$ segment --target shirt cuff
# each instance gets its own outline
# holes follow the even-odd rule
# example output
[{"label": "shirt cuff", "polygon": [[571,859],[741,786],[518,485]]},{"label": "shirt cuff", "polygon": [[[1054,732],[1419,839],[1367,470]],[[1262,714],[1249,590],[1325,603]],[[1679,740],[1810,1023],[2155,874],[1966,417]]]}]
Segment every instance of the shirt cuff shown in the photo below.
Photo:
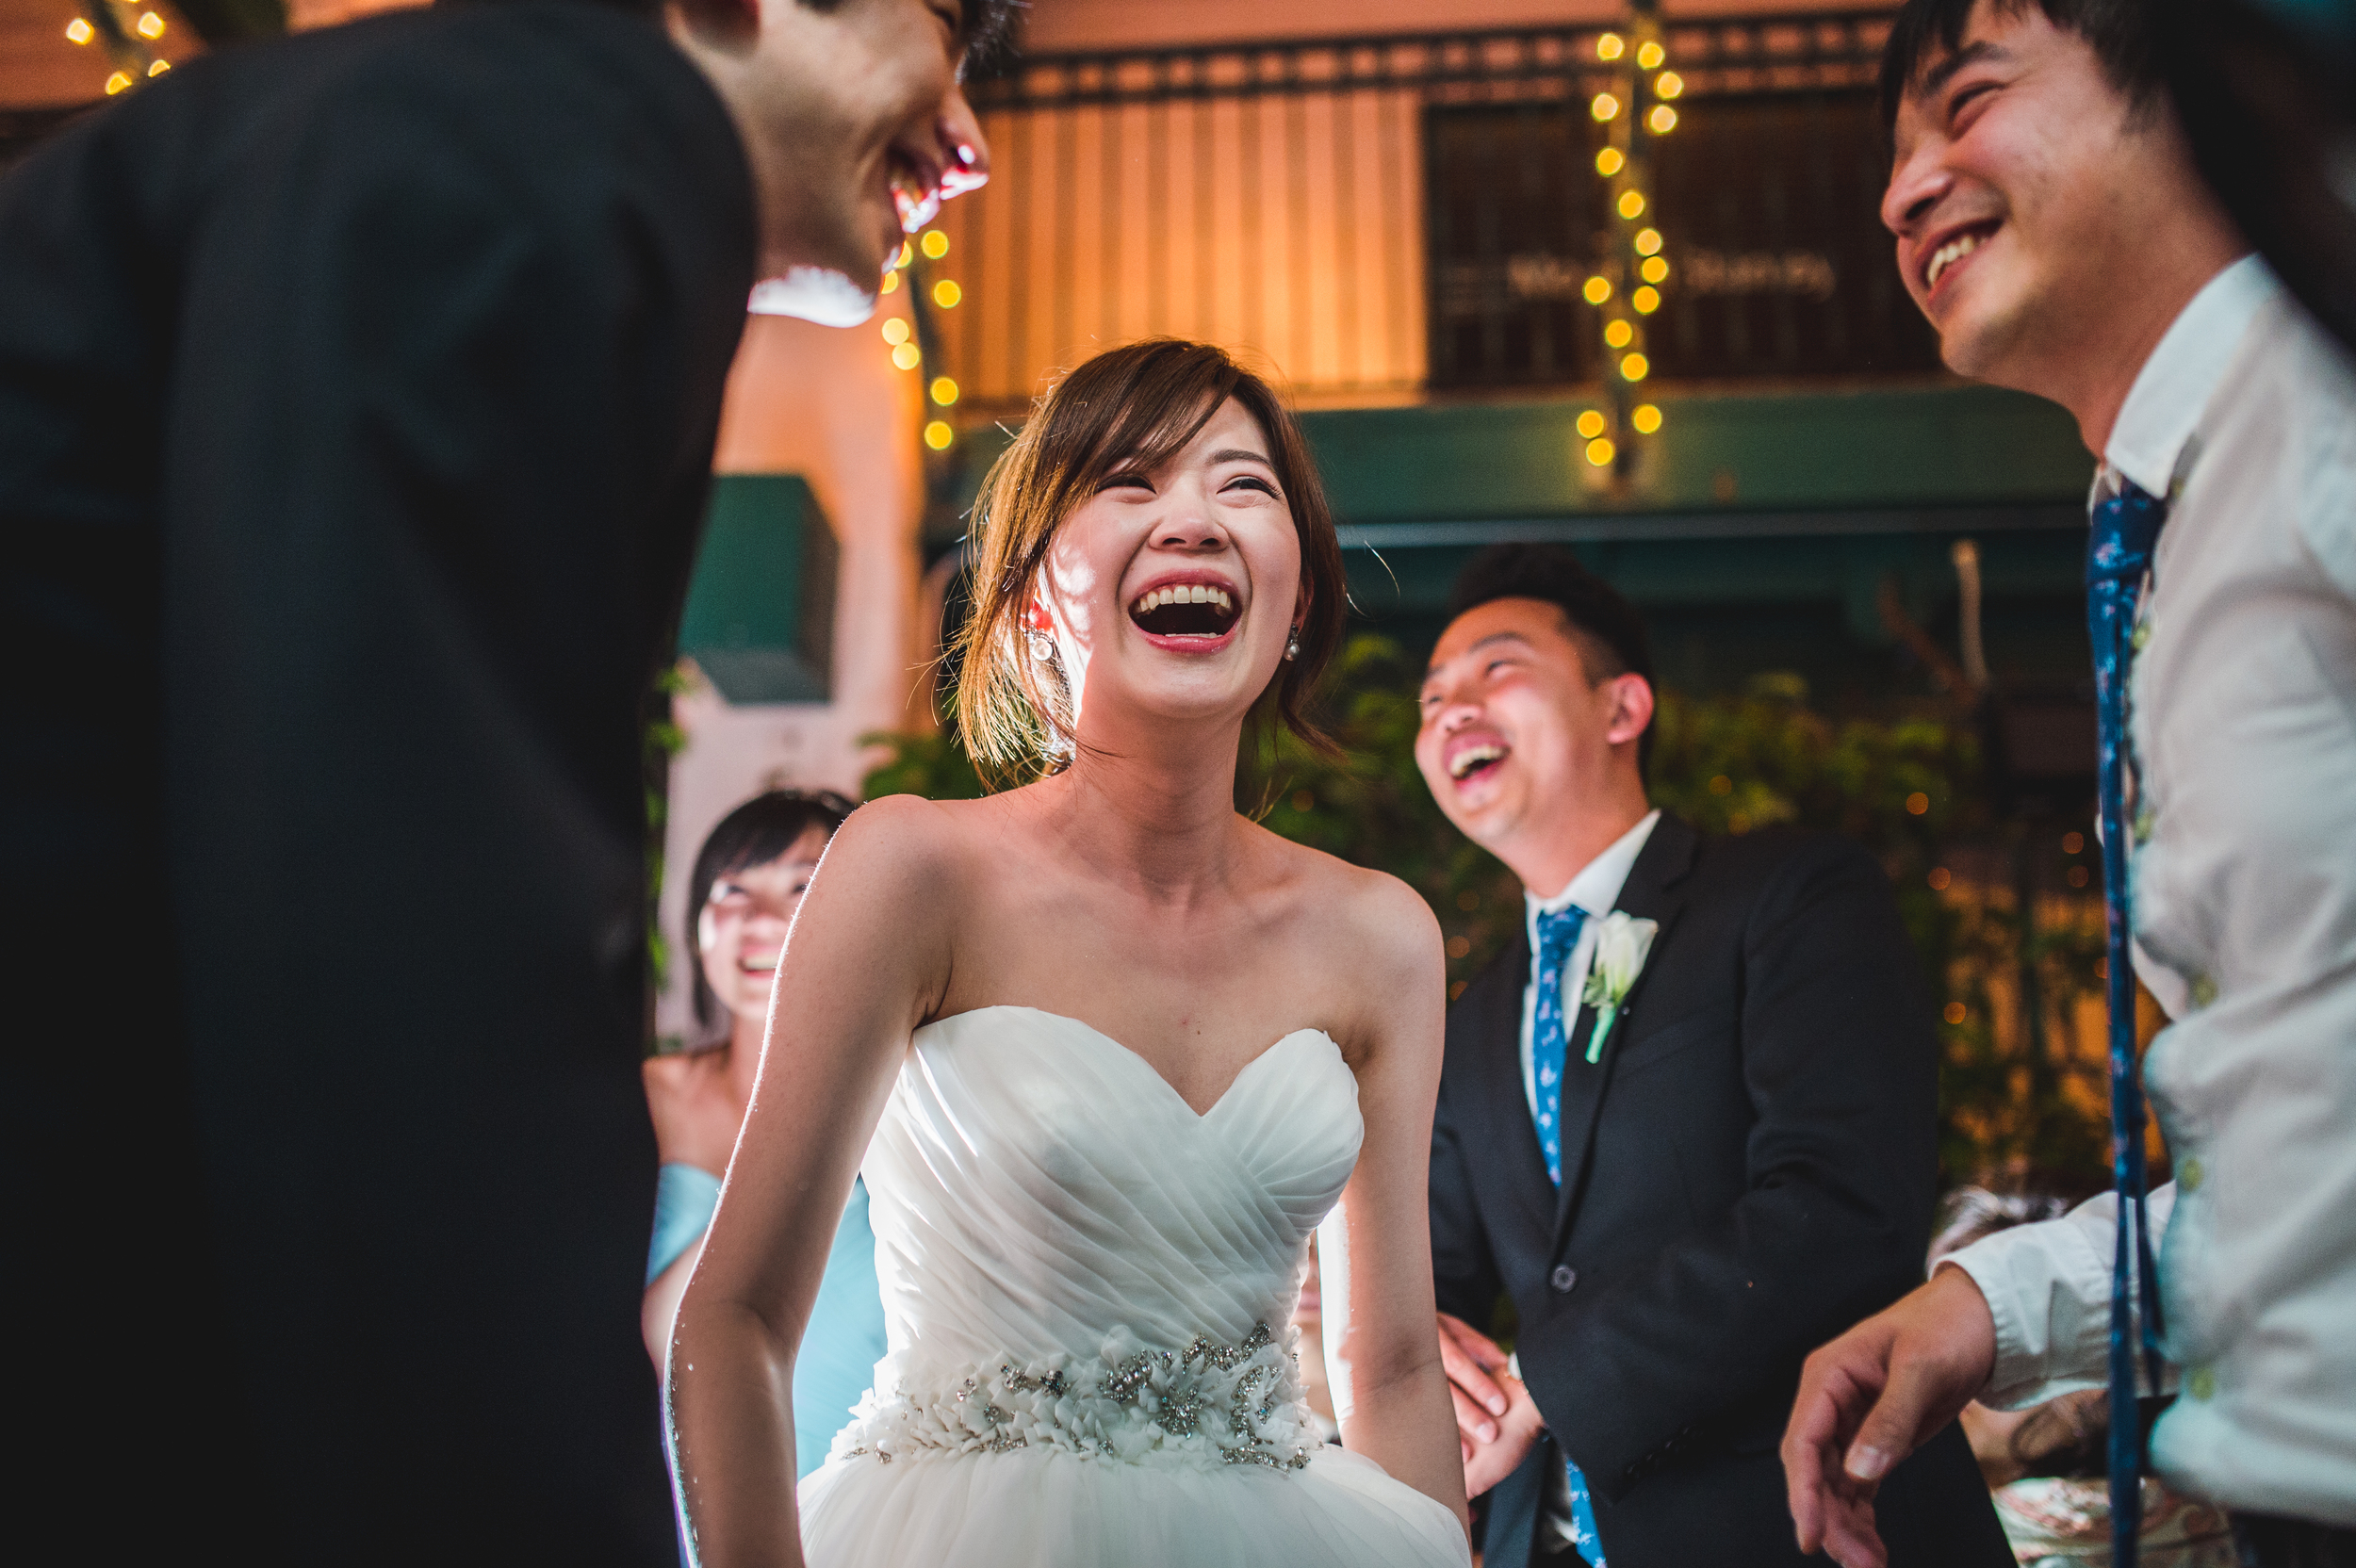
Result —
[{"label": "shirt cuff", "polygon": [[[1974,1282],[1988,1305],[1995,1331],[1995,1363],[1980,1401],[1999,1410],[2018,1410],[2107,1382],[2112,1266],[2117,1236],[2117,1195],[2104,1193],[2053,1220],[2004,1230],[1947,1256],[1940,1266],[1959,1267]],[[2172,1185],[2151,1193],[2146,1203],[2155,1233],[2164,1231],[2173,1199]]]}]

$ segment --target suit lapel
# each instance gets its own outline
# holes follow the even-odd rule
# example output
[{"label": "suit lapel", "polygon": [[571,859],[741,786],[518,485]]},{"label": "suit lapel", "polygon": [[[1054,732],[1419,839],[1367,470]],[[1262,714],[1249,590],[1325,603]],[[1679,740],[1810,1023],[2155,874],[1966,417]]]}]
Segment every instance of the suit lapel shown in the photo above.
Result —
[{"label": "suit lapel", "polygon": [[[1587,1189],[1595,1135],[1612,1083],[1619,1047],[1631,1026],[1630,1020],[1659,963],[1684,902],[1676,889],[1691,870],[1700,836],[1681,819],[1663,812],[1632,866],[1614,908],[1628,915],[1655,920],[1660,927],[1644,969],[1638,974],[1604,1045],[1595,1094],[1575,1143],[1565,1142],[1562,1184],[1554,1220],[1554,1257],[1559,1261]],[[1570,1055],[1583,1056],[1596,1022],[1596,1009],[1582,1004],[1570,1036]]]}]

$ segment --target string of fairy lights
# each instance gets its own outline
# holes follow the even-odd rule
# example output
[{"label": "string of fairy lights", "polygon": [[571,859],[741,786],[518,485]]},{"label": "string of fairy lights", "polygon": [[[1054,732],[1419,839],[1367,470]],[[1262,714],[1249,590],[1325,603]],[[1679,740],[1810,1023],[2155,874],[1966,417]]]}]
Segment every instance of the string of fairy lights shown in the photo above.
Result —
[{"label": "string of fairy lights", "polygon": [[1616,68],[1614,81],[1589,100],[1590,115],[1604,136],[1594,163],[1605,185],[1611,220],[1610,240],[1581,292],[1585,302],[1597,310],[1604,351],[1606,407],[1582,412],[1576,422],[1587,464],[1625,478],[1634,463],[1634,437],[1659,433],[1664,420],[1657,403],[1639,400],[1638,389],[1652,371],[1645,342],[1645,320],[1660,309],[1671,269],[1653,208],[1653,155],[1656,144],[1677,127],[1684,82],[1668,65],[1655,4],[1639,2],[1626,32],[1605,32],[1595,40],[1596,61]]},{"label": "string of fairy lights", "polygon": [[[1604,351],[1604,406],[1585,410],[1575,420],[1585,462],[1625,480],[1633,469],[1637,438],[1657,434],[1665,422],[1659,404],[1641,399],[1639,389],[1652,372],[1645,339],[1645,321],[1661,308],[1672,270],[1652,203],[1655,146],[1677,128],[1685,83],[1670,66],[1661,31],[1658,0],[1635,0],[1628,27],[1597,35],[1594,58],[1614,74],[1609,83],[1588,100],[1588,110],[1602,138],[1593,163],[1604,182],[1610,220],[1609,240],[1580,293],[1596,311]],[[889,316],[880,328],[895,368],[920,375],[926,361],[927,309],[955,310],[962,299],[962,286],[941,269],[952,244],[945,231],[933,226],[903,244],[894,269],[882,282],[883,294],[910,289],[910,314]],[[947,416],[961,393],[954,378],[941,373],[924,384],[929,416],[921,432],[927,449],[945,452],[958,437]]]},{"label": "string of fairy lights", "polygon": [[[924,339],[934,335],[927,330],[926,307],[945,311],[957,308],[962,301],[962,286],[941,269],[952,246],[948,234],[935,226],[904,242],[894,267],[883,281],[882,293],[888,296],[899,291],[905,282],[910,292],[910,316],[891,315],[882,324],[881,332],[895,368],[905,372],[921,372],[926,357]],[[932,415],[923,426],[923,442],[933,451],[945,451],[957,440],[957,431],[944,415],[957,403],[961,391],[953,377],[942,374],[932,376],[924,388]]]},{"label": "string of fairy lights", "polygon": [[84,0],[83,9],[64,28],[64,37],[76,46],[101,45],[117,66],[105,81],[105,93],[113,97],[170,70],[172,64],[156,50],[170,24],[160,13],[123,0]]}]

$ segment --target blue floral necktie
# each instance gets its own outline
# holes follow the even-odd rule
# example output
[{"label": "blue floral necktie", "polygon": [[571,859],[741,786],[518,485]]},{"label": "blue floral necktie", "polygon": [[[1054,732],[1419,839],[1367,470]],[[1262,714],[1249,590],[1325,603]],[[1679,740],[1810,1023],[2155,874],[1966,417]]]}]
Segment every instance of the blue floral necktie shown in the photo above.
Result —
[{"label": "blue floral necktie", "polygon": [[[1533,959],[1537,991],[1532,1031],[1536,1128],[1549,1178],[1559,1191],[1562,1181],[1562,1091],[1567,1055],[1570,1016],[1563,994],[1565,973],[1589,914],[1575,905],[1537,915],[1537,945]],[[1579,1468],[1565,1456],[1574,1545],[1594,1568],[1605,1568],[1589,1488]]]},{"label": "blue floral necktie", "polygon": [[2142,1429],[2137,1403],[2135,1303],[2143,1302],[2141,1344],[2152,1390],[2159,1388],[2161,1324],[2155,1265],[2145,1211],[2145,1106],[2137,1071],[2131,942],[2131,837],[2141,825],[2129,820],[2125,794],[2133,760],[2128,718],[2128,684],[2138,639],[2137,608],[2166,512],[2165,503],[2120,477],[2118,490],[2093,507],[2086,575],[2098,714],[2098,790],[2107,923],[2108,1043],[2113,1125],[2112,1148],[2118,1217],[2110,1325],[2109,1485],[2114,1568],[2135,1568],[2141,1512]]}]

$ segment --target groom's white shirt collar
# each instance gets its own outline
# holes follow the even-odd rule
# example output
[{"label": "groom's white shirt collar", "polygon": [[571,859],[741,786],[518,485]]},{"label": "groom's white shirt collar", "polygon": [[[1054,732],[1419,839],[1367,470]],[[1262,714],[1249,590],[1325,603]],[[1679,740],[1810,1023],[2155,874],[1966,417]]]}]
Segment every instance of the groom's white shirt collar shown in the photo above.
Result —
[{"label": "groom's white shirt collar", "polygon": [[2210,280],[2181,311],[2135,378],[2106,443],[2103,468],[2096,478],[2096,500],[2101,498],[2109,474],[2119,474],[2156,498],[2168,499],[2186,459],[2185,449],[2200,418],[2242,344],[2249,326],[2281,288],[2262,260],[2253,253],[2233,262]]},{"label": "groom's white shirt collar", "polygon": [[[1554,913],[1576,904],[1590,916],[1562,974],[1562,996],[1573,999],[1580,995],[1599,935],[1598,920],[1615,908],[1628,877],[1661,814],[1656,808],[1580,870],[1559,892],[1543,900],[1525,889],[1526,933],[1533,961],[1526,976],[1520,1029],[1520,1059],[1527,1095],[1535,1116],[1536,1096],[1532,1031],[1537,1000],[1534,956],[1538,950],[1538,921],[1541,914]],[[1577,1008],[1565,1007],[1565,1016],[1574,1016]]]}]

